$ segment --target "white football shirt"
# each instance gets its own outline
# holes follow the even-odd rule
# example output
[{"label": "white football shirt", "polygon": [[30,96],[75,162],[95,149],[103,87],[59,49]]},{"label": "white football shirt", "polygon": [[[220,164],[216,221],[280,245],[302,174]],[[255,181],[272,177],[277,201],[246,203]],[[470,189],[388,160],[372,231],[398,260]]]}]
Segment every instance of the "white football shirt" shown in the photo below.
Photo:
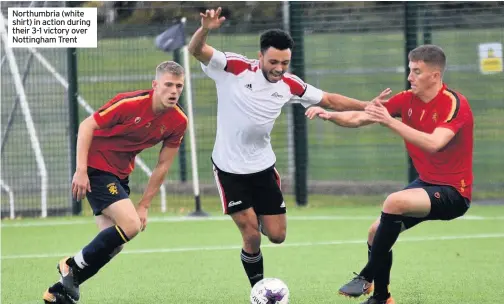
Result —
[{"label": "white football shirt", "polygon": [[280,115],[282,107],[288,102],[301,102],[305,107],[319,103],[322,99],[323,91],[308,84],[292,74],[285,73],[280,81],[273,83],[267,81],[262,72],[258,60],[251,60],[241,55],[215,50],[211,59],[207,66],[201,64],[203,72],[215,81],[216,85],[218,101],[217,110],[217,123],[216,138],[212,155],[213,161],[218,168],[226,172],[238,174],[248,174],[262,171],[275,164],[276,158],[270,142],[270,135],[276,118]]}]

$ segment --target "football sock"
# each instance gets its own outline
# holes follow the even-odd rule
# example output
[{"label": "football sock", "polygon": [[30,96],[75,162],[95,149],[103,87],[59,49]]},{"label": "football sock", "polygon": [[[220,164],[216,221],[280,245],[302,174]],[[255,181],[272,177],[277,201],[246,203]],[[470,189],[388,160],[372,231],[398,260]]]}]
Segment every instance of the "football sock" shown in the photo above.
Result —
[{"label": "football sock", "polygon": [[113,253],[107,256],[105,256],[96,263],[92,265],[90,265],[80,270],[78,275],[78,279],[79,285],[83,283],[88,279],[93,276],[103,267],[115,256],[120,252],[120,247],[118,247]]},{"label": "football sock", "polygon": [[368,263],[361,272],[360,275],[365,277],[367,281],[371,282],[375,278],[378,269],[386,260],[393,245],[397,239],[401,231],[403,215],[398,215],[390,214],[382,212],[381,219],[374,238],[370,256]]},{"label": "football sock", "polygon": [[85,247],[66,263],[70,264],[74,263],[79,269],[78,279],[80,284],[98,272],[98,270],[110,261],[116,248],[129,241],[129,240],[124,232],[119,226],[115,225],[115,226],[110,227],[103,230]]},{"label": "football sock", "polygon": [[392,250],[390,250],[389,253],[381,266],[379,267],[374,279],[374,294],[377,299],[382,300],[386,300],[390,295],[389,290],[390,278],[390,274],[392,266],[392,259],[393,257]]},{"label": "football sock", "polygon": [[263,265],[263,258],[260,250],[256,253],[250,254],[246,252],[242,249],[241,254],[241,260],[246,273],[252,287],[258,282],[263,279],[264,274]]},{"label": "football sock", "polygon": [[[393,256],[392,250],[390,250],[384,263],[383,266],[384,269],[383,272],[379,271],[376,276],[374,280],[375,282],[375,290],[380,290],[383,294],[383,291],[386,291],[388,286],[390,283],[390,271],[392,266]],[[370,258],[371,250],[371,246],[368,242],[367,247],[368,245],[368,261]],[[384,286],[386,287],[381,287]]]}]

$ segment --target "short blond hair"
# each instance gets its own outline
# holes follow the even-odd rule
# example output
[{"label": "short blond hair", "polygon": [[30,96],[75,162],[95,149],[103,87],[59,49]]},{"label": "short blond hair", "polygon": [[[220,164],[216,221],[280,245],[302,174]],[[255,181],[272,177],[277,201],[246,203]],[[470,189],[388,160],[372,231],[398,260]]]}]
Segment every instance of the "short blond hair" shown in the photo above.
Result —
[{"label": "short blond hair", "polygon": [[183,76],[185,73],[184,68],[179,64],[173,61],[166,61],[159,64],[156,69],[156,79],[159,79],[160,76],[166,73],[168,73],[177,76]]}]

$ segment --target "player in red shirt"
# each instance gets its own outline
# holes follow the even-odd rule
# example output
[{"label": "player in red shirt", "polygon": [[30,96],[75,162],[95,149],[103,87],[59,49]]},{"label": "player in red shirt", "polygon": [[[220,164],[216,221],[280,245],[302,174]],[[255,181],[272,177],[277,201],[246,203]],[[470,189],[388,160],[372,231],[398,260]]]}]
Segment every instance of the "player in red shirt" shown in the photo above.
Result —
[{"label": "player in red shirt", "polygon": [[[411,51],[409,55],[409,63],[410,73],[408,79],[411,85],[411,90],[399,93],[384,104],[374,102],[363,112],[329,112],[317,107],[308,109],[306,115],[310,118],[318,116],[342,126],[355,127],[377,122],[391,129],[403,138],[408,152],[419,175],[418,179],[414,181],[403,190],[390,194],[384,202],[381,216],[370,228],[368,238],[369,260],[363,270],[351,281],[340,288],[340,294],[355,297],[370,293],[374,289],[374,295],[362,303],[373,304],[378,303],[389,304],[394,303],[388,289],[392,259],[392,247],[401,232],[427,220],[452,220],[465,214],[470,205],[473,180],[472,164],[473,160],[473,115],[467,100],[463,95],[450,89],[443,83],[442,78],[446,63],[446,57],[441,48],[433,45],[423,45]],[[401,121],[394,119],[393,116],[401,116]]]},{"label": "player in red shirt", "polygon": [[[144,230],[147,224],[147,212],[152,199],[157,192],[177,153],[187,125],[187,118],[177,103],[184,86],[184,69],[175,62],[169,61],[160,64],[156,69],[156,77],[152,82],[152,89],[118,94],[95,113],[80,124],[77,145],[77,166],[72,183],[72,191],[75,198],[81,200],[86,196],[92,208],[100,233],[85,247],[73,257],[62,259],[57,266],[62,279],[46,291],[43,296],[45,303],[76,303],[79,299],[79,285],[95,274],[115,256],[120,252],[124,244],[136,236],[139,232]],[[150,178],[146,189],[137,207],[133,203],[129,198],[129,176],[133,170],[135,158],[138,153],[159,143],[163,142],[157,164]]]}]

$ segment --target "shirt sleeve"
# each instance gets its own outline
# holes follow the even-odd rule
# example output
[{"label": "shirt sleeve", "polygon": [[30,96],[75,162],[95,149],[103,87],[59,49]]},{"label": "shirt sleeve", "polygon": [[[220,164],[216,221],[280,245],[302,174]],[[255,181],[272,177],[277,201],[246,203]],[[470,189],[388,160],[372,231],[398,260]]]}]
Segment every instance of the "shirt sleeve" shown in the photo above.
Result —
[{"label": "shirt sleeve", "polygon": [[457,101],[452,104],[447,116],[446,119],[440,122],[437,127],[447,128],[451,130],[456,134],[470,119],[471,112],[466,107],[460,107],[460,101]]},{"label": "shirt sleeve", "polygon": [[212,57],[207,66],[202,63],[201,64],[202,69],[205,74],[214,80],[217,81],[223,80],[227,75],[225,71],[227,64],[227,59],[224,53],[220,51],[215,49],[213,53]]},{"label": "shirt sleeve", "polygon": [[321,90],[305,82],[300,78],[295,75],[289,73],[285,73],[283,80],[289,87],[292,95],[291,99],[288,103],[301,103],[305,107],[317,104],[321,102],[324,92]]},{"label": "shirt sleeve", "polygon": [[127,103],[122,101],[121,96],[118,95],[104,105],[96,111],[93,115],[94,118],[100,128],[109,128],[126,120],[128,113],[127,108]]},{"label": "shirt sleeve", "polygon": [[180,146],[184,136],[187,126],[187,120],[186,120],[180,124],[168,137],[164,139],[163,143],[163,147],[165,147],[176,148]]},{"label": "shirt sleeve", "polygon": [[384,105],[385,107],[388,111],[391,116],[396,117],[400,117],[401,115],[403,106],[406,99],[407,98],[406,94],[407,90],[402,92],[395,95],[387,101]]}]

